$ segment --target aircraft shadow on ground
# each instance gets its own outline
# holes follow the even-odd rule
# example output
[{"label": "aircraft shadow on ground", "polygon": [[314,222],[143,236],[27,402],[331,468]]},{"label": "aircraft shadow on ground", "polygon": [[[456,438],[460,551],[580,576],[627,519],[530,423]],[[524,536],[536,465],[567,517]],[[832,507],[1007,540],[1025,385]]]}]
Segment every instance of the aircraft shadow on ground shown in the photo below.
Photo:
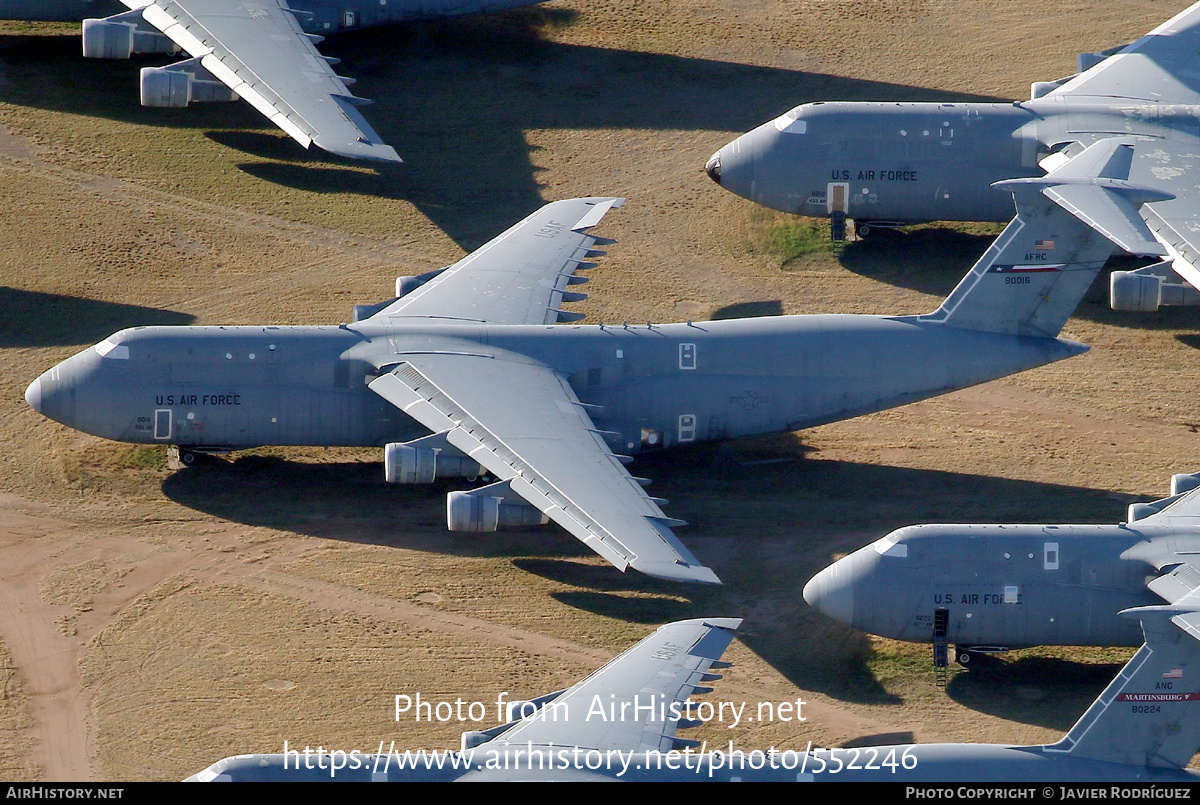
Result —
[{"label": "aircraft shadow on ground", "polygon": [[779,316],[784,314],[783,304],[781,300],[763,300],[730,304],[716,309],[711,316],[712,320],[718,320],[772,316]]},{"label": "aircraft shadow on ground", "polygon": [[[678,532],[687,547],[721,576],[724,587],[695,587],[647,578],[631,570],[623,574],[601,563],[557,525],[484,535],[452,534],[444,529],[444,493],[467,485],[394,486],[386,484],[378,461],[309,463],[244,453],[171,474],[162,484],[164,495],[180,504],[230,521],[341,541],[392,546],[435,553],[509,558],[518,568],[573,588],[552,593],[557,600],[582,610],[649,625],[687,617],[745,617],[741,640],[796,686],[848,702],[899,703],[901,698],[878,683],[873,669],[879,662],[912,662],[911,653],[927,654],[929,647],[916,647],[897,659],[882,654],[864,634],[836,624],[808,607],[799,596],[804,583],[833,559],[903,525],[924,522],[1118,522],[1123,506],[1100,491],[991,477],[822,460],[791,436],[776,436],[653,453],[634,464],[639,474],[653,478],[652,493],[673,501],[666,513],[692,523]],[[965,696],[963,703],[981,710],[1005,706]],[[955,681],[955,690],[970,691],[979,682]],[[1024,718],[1044,719],[1033,707]]]},{"label": "aircraft shadow on ground", "polygon": [[1123,667],[1123,662],[1078,662],[1052,657],[1028,656],[1013,660],[985,656],[977,669],[973,663],[971,671],[954,674],[947,685],[946,694],[961,705],[979,712],[1066,733]]},{"label": "aircraft shadow on ground", "polygon": [[[525,132],[563,129],[696,131],[695,182],[707,183],[702,162],[734,134],[751,128],[797,104],[813,100],[997,100],[980,96],[964,97],[930,89],[704,59],[555,43],[544,38],[542,31],[568,23],[571,12],[534,8],[434,23],[376,28],[332,38],[322,45],[323,53],[343,59],[338,72],[359,79],[353,90],[376,102],[364,112],[372,126],[407,160],[404,166],[383,166],[368,180],[369,166],[302,150],[245,104],[200,104],[184,109],[142,109],[137,101],[138,66],[169,63],[169,59],[136,59],[131,62],[84,60],[79,54],[79,36],[2,36],[0,48],[7,79],[0,87],[0,101],[133,123],[210,130],[212,139],[262,161],[243,162],[240,169],[268,181],[315,192],[355,192],[409,200],[464,248],[471,248],[543,203],[535,151]],[[630,139],[630,171],[637,171],[639,158],[652,156],[657,145]],[[596,176],[597,194],[619,177]]]},{"label": "aircraft shadow on ground", "polygon": [[[991,245],[995,238],[993,234],[972,234],[945,227],[924,227],[909,230],[879,231],[868,240],[848,242],[840,259],[842,266],[855,274],[895,286],[945,298]],[[1114,311],[1109,304],[1109,276],[1114,271],[1130,271],[1154,261],[1124,255],[1112,257],[1093,283],[1075,312],[1076,317],[1106,325],[1143,330],[1200,329],[1200,307],[1164,307],[1153,313]]]},{"label": "aircraft shadow on ground", "polygon": [[125,327],[141,325],[187,325],[196,321],[194,316],[174,311],[52,294],[0,286],[0,347],[34,347],[84,345],[97,342]]}]

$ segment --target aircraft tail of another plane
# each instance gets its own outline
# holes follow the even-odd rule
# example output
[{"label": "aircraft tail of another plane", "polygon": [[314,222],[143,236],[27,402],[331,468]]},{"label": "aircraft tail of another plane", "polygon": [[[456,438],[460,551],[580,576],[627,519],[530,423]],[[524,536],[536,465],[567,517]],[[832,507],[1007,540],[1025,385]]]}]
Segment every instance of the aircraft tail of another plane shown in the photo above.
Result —
[{"label": "aircraft tail of another plane", "polygon": [[1062,752],[1078,758],[1172,769],[1186,766],[1200,748],[1200,603],[1193,595],[1172,605],[1143,607],[1122,611],[1123,616],[1140,618],[1146,642],[1062,740],[1043,749],[1048,753]]},{"label": "aircraft tail of another plane", "polygon": [[1134,254],[1162,255],[1163,251],[1138,213],[1139,204],[1170,197],[1159,191],[1130,184],[1127,179],[1134,146],[1114,137],[1093,144],[1075,158],[1043,177],[1002,181],[992,186],[1012,191],[1018,214],[935,313],[920,317],[922,321],[938,322],[951,327],[1020,336],[1056,338],[1116,245]]}]

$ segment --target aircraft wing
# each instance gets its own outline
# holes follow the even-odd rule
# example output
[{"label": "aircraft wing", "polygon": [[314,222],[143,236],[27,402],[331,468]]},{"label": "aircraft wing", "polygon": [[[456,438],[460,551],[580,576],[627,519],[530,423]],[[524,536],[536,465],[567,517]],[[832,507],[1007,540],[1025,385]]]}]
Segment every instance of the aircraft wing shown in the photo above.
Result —
[{"label": "aircraft wing", "polygon": [[563,301],[576,301],[586,296],[566,291],[567,286],[584,280],[573,275],[576,269],[592,267],[584,261],[597,239],[585,231],[599,222],[608,211],[625,203],[622,198],[582,198],[558,201],[546,205],[369,319],[374,323],[387,323],[392,319],[418,317],[432,321],[476,321],[497,324],[546,324],[583,317],[560,310]]},{"label": "aircraft wing", "polygon": [[311,144],[342,157],[400,163],[396,150],[385,144],[356,108],[365,101],[354,96],[314,46],[314,38],[305,33],[285,0],[122,0],[130,9],[141,10],[144,19],[201,62],[202,66],[306,148]]},{"label": "aircraft wing", "polygon": [[687,717],[683,704],[693,692],[708,692],[701,684],[720,677],[708,672],[719,659],[733,639],[741,619],[697,619],[668,624],[564,692],[554,698],[539,715],[521,721],[495,739],[496,743],[548,745],[624,751],[665,751],[695,744],[674,738],[679,716]]},{"label": "aircraft wing", "polygon": [[1070,79],[1049,93],[1045,97],[1091,97],[1108,100],[1117,99],[1182,104],[1200,104],[1200,5],[1195,4],[1090,69]]},{"label": "aircraft wing", "polygon": [[1200,290],[1200,140],[1190,142],[1156,141],[1139,141],[1135,147],[1135,158],[1129,181],[1148,186],[1173,194],[1173,198],[1142,205],[1140,212],[1156,238],[1164,247],[1172,269],[1191,285]]},{"label": "aircraft wing", "polygon": [[450,444],[479,463],[500,481],[475,493],[503,498],[514,495],[530,503],[621,570],[631,566],[645,574],[665,579],[720,584],[715,574],[692,556],[670,529],[685,523],[667,517],[611,451],[567,381],[553,369],[520,356],[444,352],[394,356],[401,361],[394,370],[373,380],[368,387],[435,433],[444,433]]},{"label": "aircraft wing", "polygon": [[[1148,555],[1143,557],[1165,572],[1147,582],[1147,588],[1171,604],[1188,604],[1200,607],[1200,555],[1186,550],[1175,550],[1169,553]],[[1129,524],[1131,528],[1174,526],[1182,528],[1194,528],[1200,521],[1200,486],[1172,496],[1144,504],[1135,504],[1130,507]],[[1127,553],[1139,553],[1140,545]]]}]

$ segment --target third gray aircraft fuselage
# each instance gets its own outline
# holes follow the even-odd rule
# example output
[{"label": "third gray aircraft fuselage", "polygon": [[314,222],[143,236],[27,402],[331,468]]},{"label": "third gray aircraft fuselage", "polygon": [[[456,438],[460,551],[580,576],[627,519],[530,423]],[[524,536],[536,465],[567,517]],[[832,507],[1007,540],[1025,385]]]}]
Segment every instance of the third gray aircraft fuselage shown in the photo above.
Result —
[{"label": "third gray aircraft fuselage", "polygon": [[[1115,136],[1195,140],[1200,128],[1195,107],[1141,102],[1086,103],[1050,96],[1018,103],[932,103],[820,102],[801,105],[724,146],[709,163],[709,174],[726,189],[771,208],[807,216],[828,217],[839,185],[846,194],[846,215],[854,220],[898,223],[936,220],[1009,221],[1014,213],[1011,195],[989,187],[995,181],[1044,175],[1038,160],[1072,143],[1084,145]],[[1129,181],[1147,183],[1138,173],[1154,169],[1153,160],[1136,160]]]},{"label": "third gray aircraft fuselage", "polygon": [[810,604],[836,620],[875,635],[913,642],[932,642],[935,613],[945,611],[948,642],[959,646],[1013,648],[1042,645],[1137,646],[1144,639],[1137,622],[1117,615],[1122,609],[1164,604],[1146,583],[1200,550],[1200,529],[1177,525],[1141,525],[1135,522],[1119,525],[927,525],[904,527],[844,558],[819,573],[805,587],[804,596]]}]

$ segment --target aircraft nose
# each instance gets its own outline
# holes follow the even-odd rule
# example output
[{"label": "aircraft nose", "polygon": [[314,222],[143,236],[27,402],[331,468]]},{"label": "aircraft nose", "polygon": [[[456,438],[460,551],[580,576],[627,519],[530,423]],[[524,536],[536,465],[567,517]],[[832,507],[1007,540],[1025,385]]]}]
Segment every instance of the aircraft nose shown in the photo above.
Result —
[{"label": "aircraft nose", "polygon": [[42,413],[42,388],[41,379],[40,377],[32,382],[27,388],[25,392],[25,400],[29,406],[39,413]]},{"label": "aircraft nose", "polygon": [[30,383],[25,392],[25,400],[29,406],[43,416],[60,423],[74,427],[76,389],[74,381],[77,377],[76,368],[72,358],[48,370]]},{"label": "aircraft nose", "polygon": [[720,186],[721,182],[721,152],[719,151],[712,155],[705,165],[705,171],[711,180]]},{"label": "aircraft nose", "polygon": [[858,552],[838,561],[821,571],[806,584],[803,590],[803,597],[808,604],[832,619],[846,625],[854,625],[856,596],[856,588],[869,568],[870,562],[864,559]]}]

